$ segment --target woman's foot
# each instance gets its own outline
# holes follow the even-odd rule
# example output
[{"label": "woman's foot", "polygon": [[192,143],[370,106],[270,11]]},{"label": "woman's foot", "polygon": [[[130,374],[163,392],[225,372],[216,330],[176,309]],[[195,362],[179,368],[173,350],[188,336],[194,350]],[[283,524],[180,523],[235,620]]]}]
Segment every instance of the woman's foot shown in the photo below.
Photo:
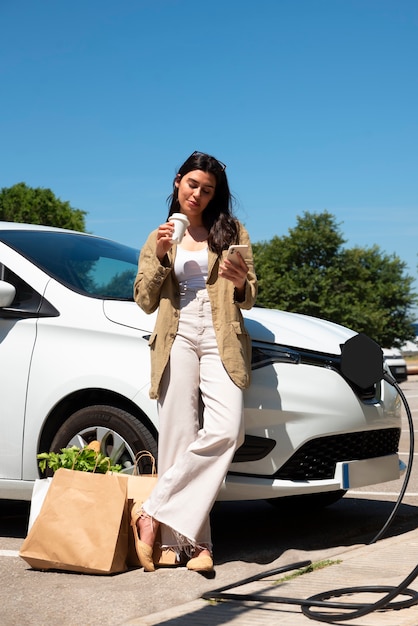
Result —
[{"label": "woman's foot", "polygon": [[207,549],[195,550],[195,556],[188,561],[187,565],[187,569],[198,572],[209,572],[213,570],[213,560],[210,551]]},{"label": "woman's foot", "polygon": [[134,532],[135,546],[139,561],[144,570],[149,572],[155,570],[155,566],[153,560],[153,547],[158,529],[159,523],[150,516],[143,510],[141,505],[134,502],[131,512],[131,524]]}]

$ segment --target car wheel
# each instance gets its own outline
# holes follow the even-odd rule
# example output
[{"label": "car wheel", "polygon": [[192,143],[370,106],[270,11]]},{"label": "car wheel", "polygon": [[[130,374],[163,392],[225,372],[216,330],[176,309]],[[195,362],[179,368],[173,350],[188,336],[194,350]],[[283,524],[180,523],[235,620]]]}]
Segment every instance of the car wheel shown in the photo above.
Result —
[{"label": "car wheel", "polygon": [[[58,430],[51,444],[51,450],[57,452],[64,448],[75,446],[81,448],[95,440],[100,441],[101,451],[105,456],[109,456],[113,464],[121,464],[123,473],[132,473],[135,463],[135,458],[138,453],[144,450],[149,451],[157,459],[157,443],[155,437],[140,421],[127,411],[115,407],[104,405],[93,405],[79,410],[70,416]],[[147,473],[151,472],[151,461],[141,463],[140,472]]]},{"label": "car wheel", "polygon": [[342,498],[346,494],[346,490],[338,490],[336,491],[309,494],[297,496],[289,496],[281,498],[268,499],[267,501],[275,507],[284,508],[289,508],[296,511],[296,510],[319,509],[333,504]]}]

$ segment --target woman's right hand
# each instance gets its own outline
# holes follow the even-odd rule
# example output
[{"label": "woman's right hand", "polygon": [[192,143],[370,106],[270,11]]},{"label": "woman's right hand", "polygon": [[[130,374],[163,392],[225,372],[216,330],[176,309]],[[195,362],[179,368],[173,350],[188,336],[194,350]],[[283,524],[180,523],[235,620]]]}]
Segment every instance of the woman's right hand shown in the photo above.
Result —
[{"label": "woman's right hand", "polygon": [[172,246],[172,239],[174,228],[174,224],[171,222],[167,222],[159,226],[157,234],[156,254],[158,258],[161,262],[165,256]]}]

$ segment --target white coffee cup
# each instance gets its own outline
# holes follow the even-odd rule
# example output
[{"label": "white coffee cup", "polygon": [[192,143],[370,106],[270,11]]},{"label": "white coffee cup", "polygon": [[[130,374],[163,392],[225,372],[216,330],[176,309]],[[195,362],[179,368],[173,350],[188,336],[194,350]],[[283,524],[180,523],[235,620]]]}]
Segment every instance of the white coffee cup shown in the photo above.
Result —
[{"label": "white coffee cup", "polygon": [[172,242],[175,243],[180,244],[182,240],[186,230],[190,223],[188,219],[184,214],[180,213],[174,213],[170,216],[168,221],[174,223],[174,231],[172,237]]}]

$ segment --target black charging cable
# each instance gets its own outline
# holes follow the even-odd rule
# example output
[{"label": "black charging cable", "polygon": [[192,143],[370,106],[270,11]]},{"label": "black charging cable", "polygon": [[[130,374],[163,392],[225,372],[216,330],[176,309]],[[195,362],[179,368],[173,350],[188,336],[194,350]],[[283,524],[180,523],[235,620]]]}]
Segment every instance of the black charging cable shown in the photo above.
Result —
[{"label": "black charging cable", "polygon": [[[231,589],[272,576],[311,565],[311,561],[303,561],[268,571],[204,594],[201,598],[209,600],[255,601],[260,602],[299,605],[302,611],[310,619],[331,624],[336,622],[348,621],[382,609],[400,610],[418,604],[418,592],[407,587],[418,577],[418,564],[398,586],[362,586],[342,588],[319,593],[304,600],[286,597],[272,596],[260,594],[247,594],[227,593]],[[363,389],[383,379],[396,388],[407,414],[410,438],[409,458],[402,488],[394,508],[386,523],[369,544],[375,543],[387,531],[397,512],[404,496],[412,470],[414,447],[414,429],[412,415],[406,397],[393,377],[384,371],[382,352],[379,346],[365,335],[359,334],[346,342],[342,347],[341,371],[346,378]],[[387,594],[374,603],[334,602],[330,599],[361,593],[372,593]],[[391,602],[399,596],[409,596],[409,599]],[[369,358],[364,360],[364,352]]]},{"label": "black charging cable", "polygon": [[391,524],[402,502],[408,485],[412,470],[415,441],[414,443],[414,427],[412,415],[406,398],[401,389],[393,377],[385,373],[383,377],[388,383],[395,387],[401,399],[405,409],[408,421],[409,431],[409,455],[403,483],[395,505],[389,517],[383,527],[373,539],[368,544],[372,544],[378,541],[385,533]]},{"label": "black charging cable", "polygon": [[[397,587],[389,586],[363,586],[339,589],[317,594],[309,598],[305,603],[301,603],[301,610],[309,618],[327,623],[332,623],[336,621],[345,621],[357,618],[381,609],[392,609],[397,610],[418,604],[418,592],[407,588],[418,576],[418,564],[410,573]],[[412,469],[414,448],[414,428],[412,416],[406,397],[397,383],[391,376],[385,373],[383,377],[387,382],[395,387],[400,396],[406,412],[408,420],[410,441],[409,457],[403,485],[395,506],[391,514],[383,527],[370,544],[374,543],[383,536],[395,517],[403,498],[409,481]],[[356,603],[328,602],[329,599],[346,595],[358,594],[361,593],[386,593],[381,599],[374,603]],[[344,609],[351,612],[339,613],[333,612],[332,614],[313,610],[314,607],[338,610]],[[395,597],[408,595],[411,599],[395,602],[391,602]]]}]

